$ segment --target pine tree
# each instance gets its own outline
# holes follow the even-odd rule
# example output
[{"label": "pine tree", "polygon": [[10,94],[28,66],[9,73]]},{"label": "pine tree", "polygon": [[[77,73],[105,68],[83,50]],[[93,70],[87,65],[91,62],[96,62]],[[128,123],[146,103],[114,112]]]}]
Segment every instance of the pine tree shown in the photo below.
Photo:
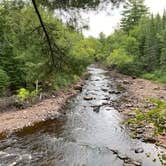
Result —
[{"label": "pine tree", "polygon": [[129,30],[131,30],[134,26],[138,25],[139,22],[142,17],[147,15],[148,11],[148,9],[144,4],[144,0],[128,0],[124,5],[124,9],[122,13],[122,17],[123,15],[121,22],[121,27],[124,31],[129,32]]}]

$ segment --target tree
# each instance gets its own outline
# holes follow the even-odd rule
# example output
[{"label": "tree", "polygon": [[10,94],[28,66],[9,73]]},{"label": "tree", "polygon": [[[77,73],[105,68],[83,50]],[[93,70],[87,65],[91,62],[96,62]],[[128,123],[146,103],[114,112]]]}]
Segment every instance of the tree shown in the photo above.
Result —
[{"label": "tree", "polygon": [[36,0],[37,3],[47,7],[52,10],[57,9],[69,10],[78,9],[96,9],[99,5],[102,6],[101,8],[109,3],[113,3],[111,4],[118,6],[120,2],[123,2],[123,0],[104,0],[106,1],[98,0],[46,0],[48,1],[44,0]]},{"label": "tree", "polygon": [[131,30],[134,26],[138,25],[139,22],[141,18],[147,15],[148,8],[147,10],[147,8],[144,4],[144,0],[127,0],[127,2],[125,2],[124,7],[124,11],[123,9],[122,16],[123,16],[121,20],[121,27],[125,32],[129,32],[129,30]]}]

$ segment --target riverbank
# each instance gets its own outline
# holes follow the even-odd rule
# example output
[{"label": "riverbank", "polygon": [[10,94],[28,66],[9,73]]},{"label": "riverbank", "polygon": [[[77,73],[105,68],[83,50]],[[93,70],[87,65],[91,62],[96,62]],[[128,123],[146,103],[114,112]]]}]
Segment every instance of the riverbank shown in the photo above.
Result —
[{"label": "riverbank", "polygon": [[[153,102],[147,105],[146,100],[150,98],[160,99],[162,101],[166,101],[166,85],[154,83],[150,81],[138,78],[128,76],[121,74],[116,71],[110,71],[107,73],[115,83],[117,87],[117,92],[111,91],[109,92],[113,93],[117,93],[121,95],[119,99],[111,103],[118,111],[125,115],[125,120],[129,127],[132,132],[131,137],[143,140],[143,141],[148,142],[155,143],[166,148],[166,133],[156,133],[155,126],[151,123],[147,123],[145,120],[139,124],[135,121],[129,124],[128,122],[133,119],[137,116],[137,112],[134,110],[139,109],[143,113],[149,110],[154,107]],[[24,128],[25,127],[32,126],[37,123],[50,119],[54,119],[60,115],[61,115],[62,111],[60,111],[65,105],[66,103],[71,97],[76,95],[82,88],[83,84],[83,80],[81,80],[74,85],[73,85],[66,91],[62,90],[57,92],[56,95],[42,101],[32,106],[25,109],[9,111],[0,113],[0,137],[5,136]]]},{"label": "riverbank", "polygon": [[24,109],[20,109],[20,110],[15,108],[12,110],[0,113],[0,138],[5,137],[26,127],[32,126],[40,122],[45,121],[49,119],[55,119],[55,118],[60,116],[62,113],[60,110],[64,107],[66,103],[70,98],[74,96],[80,91],[81,91],[83,84],[83,79],[80,79],[78,82],[73,85],[72,85],[66,90],[60,90],[56,92],[56,96],[52,96],[52,97],[39,102],[32,106]]},{"label": "riverbank", "polygon": [[[110,71],[109,74],[116,81],[117,87],[122,94],[120,98],[112,104],[118,111],[123,113],[125,117],[125,121],[129,126],[129,127],[132,132],[131,137],[143,140],[145,142],[147,142],[154,143],[163,147],[166,148],[166,134],[165,130],[166,126],[166,122],[162,122],[162,124],[159,123],[158,125],[163,127],[163,132],[161,133],[156,132],[156,126],[152,123],[147,122],[147,120],[144,116],[145,116],[151,111],[155,112],[156,107],[158,108],[159,106],[152,102],[151,99],[154,100],[160,101],[164,103],[166,102],[166,85],[152,82],[148,80],[132,77],[121,74],[115,71]],[[161,111],[165,116],[166,112],[165,104],[163,108],[161,108]],[[154,115],[149,115],[152,116]],[[134,122],[132,123],[129,122]]]}]

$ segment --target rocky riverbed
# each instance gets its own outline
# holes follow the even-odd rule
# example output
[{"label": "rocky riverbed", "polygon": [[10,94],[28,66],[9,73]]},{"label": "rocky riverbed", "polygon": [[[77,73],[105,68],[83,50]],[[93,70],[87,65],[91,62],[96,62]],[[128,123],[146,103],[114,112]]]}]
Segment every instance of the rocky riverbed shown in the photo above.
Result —
[{"label": "rocky riverbed", "polygon": [[[113,77],[116,83],[120,93],[122,94],[120,98],[116,101],[111,104],[120,112],[125,115],[126,122],[127,121],[137,116],[136,110],[140,110],[144,113],[154,108],[155,108],[155,103],[149,101],[150,98],[159,100],[163,102],[166,102],[166,85],[152,82],[147,80],[134,77],[127,76],[119,73],[115,71],[110,71],[108,74],[112,77]],[[141,123],[137,124],[130,124],[129,126],[130,130],[135,134],[131,134],[132,137],[143,140],[143,141],[152,143],[156,143],[156,144],[166,148],[166,131],[161,134],[158,133],[156,134],[155,126],[151,123],[147,123],[146,121],[142,121]],[[166,107],[163,107],[163,115],[165,111],[165,115],[166,113]],[[165,120],[165,124],[161,124],[165,127],[166,130],[166,121]]]}]

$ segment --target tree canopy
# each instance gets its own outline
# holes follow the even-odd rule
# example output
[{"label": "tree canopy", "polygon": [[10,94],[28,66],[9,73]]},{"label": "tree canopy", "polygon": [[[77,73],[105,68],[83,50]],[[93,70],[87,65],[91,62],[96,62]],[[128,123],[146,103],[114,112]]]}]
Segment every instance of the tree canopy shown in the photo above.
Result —
[{"label": "tree canopy", "polygon": [[41,4],[50,8],[51,9],[62,9],[67,10],[75,8],[80,9],[96,9],[99,5],[103,6],[109,3],[113,3],[112,4],[117,6],[121,2],[123,2],[123,0],[37,0],[35,1],[39,4]]},{"label": "tree canopy", "polygon": [[124,5],[124,8],[122,14],[121,27],[122,27],[124,31],[128,32],[130,30],[135,26],[138,25],[139,22],[141,18],[146,16],[148,13],[148,9],[144,4],[144,0],[127,0]]}]

